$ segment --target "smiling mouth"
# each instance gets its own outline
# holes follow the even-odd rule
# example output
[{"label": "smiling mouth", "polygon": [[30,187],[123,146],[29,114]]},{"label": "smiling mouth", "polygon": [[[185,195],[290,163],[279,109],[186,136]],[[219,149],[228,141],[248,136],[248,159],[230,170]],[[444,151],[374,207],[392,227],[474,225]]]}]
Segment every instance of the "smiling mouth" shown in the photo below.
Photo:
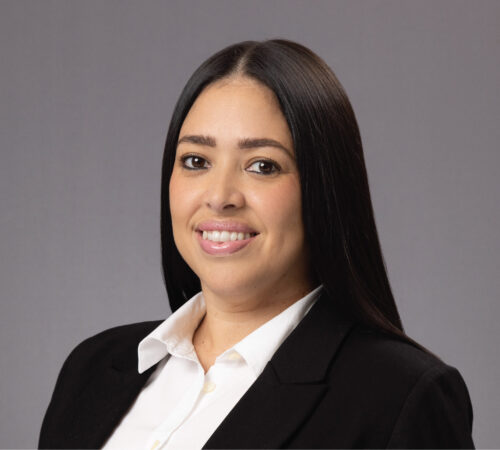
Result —
[{"label": "smiling mouth", "polygon": [[250,233],[246,233],[234,231],[223,231],[213,230],[211,231],[207,230],[201,231],[197,231],[201,236],[203,240],[214,242],[219,242],[221,243],[233,241],[242,241],[247,240],[259,234],[260,233],[254,232]]},{"label": "smiling mouth", "polygon": [[206,254],[217,257],[225,257],[239,252],[253,243],[259,233],[255,232],[245,232],[226,230],[197,230],[196,235],[201,248]]}]

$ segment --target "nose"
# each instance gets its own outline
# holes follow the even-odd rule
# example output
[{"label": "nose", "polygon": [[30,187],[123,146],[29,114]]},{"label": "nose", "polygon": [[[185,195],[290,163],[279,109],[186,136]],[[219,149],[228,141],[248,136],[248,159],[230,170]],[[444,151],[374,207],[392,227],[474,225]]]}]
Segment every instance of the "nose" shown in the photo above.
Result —
[{"label": "nose", "polygon": [[230,210],[242,208],[245,204],[245,199],[238,179],[238,175],[228,168],[229,169],[213,170],[210,177],[208,177],[204,200],[207,207],[218,213],[227,212]]}]

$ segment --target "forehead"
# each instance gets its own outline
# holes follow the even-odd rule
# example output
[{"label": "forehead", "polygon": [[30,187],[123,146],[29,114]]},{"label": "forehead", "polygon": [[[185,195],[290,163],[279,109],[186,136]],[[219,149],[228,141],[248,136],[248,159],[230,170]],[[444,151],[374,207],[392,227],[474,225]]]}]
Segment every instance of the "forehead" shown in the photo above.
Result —
[{"label": "forehead", "polygon": [[191,133],[212,135],[219,139],[262,138],[270,138],[278,140],[291,147],[292,141],[290,132],[285,118],[280,108],[279,103],[274,93],[266,86],[254,80],[247,78],[237,78],[220,80],[206,87],[197,98],[187,115],[180,131],[180,135]]}]

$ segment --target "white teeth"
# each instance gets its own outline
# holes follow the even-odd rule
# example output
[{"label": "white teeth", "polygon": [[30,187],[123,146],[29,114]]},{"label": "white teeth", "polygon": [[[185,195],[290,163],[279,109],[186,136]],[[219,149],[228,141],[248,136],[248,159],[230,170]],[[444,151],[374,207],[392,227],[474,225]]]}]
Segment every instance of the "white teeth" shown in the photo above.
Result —
[{"label": "white teeth", "polygon": [[252,235],[250,233],[222,231],[217,231],[202,231],[202,238],[205,240],[209,240],[215,242],[223,242],[249,239]]}]

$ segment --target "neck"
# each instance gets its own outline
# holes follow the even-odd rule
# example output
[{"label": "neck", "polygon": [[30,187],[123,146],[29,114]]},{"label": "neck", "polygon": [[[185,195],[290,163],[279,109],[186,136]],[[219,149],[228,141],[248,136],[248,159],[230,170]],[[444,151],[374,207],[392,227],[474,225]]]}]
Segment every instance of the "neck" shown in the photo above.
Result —
[{"label": "neck", "polygon": [[206,305],[206,314],[193,336],[193,343],[200,359],[205,355],[205,365],[211,365],[217,356],[233,346],[262,325],[283,311],[311,291],[313,287],[308,284],[294,291],[280,291],[270,290],[266,292],[253,293],[245,296],[237,295],[220,295],[207,288],[202,289]]}]

